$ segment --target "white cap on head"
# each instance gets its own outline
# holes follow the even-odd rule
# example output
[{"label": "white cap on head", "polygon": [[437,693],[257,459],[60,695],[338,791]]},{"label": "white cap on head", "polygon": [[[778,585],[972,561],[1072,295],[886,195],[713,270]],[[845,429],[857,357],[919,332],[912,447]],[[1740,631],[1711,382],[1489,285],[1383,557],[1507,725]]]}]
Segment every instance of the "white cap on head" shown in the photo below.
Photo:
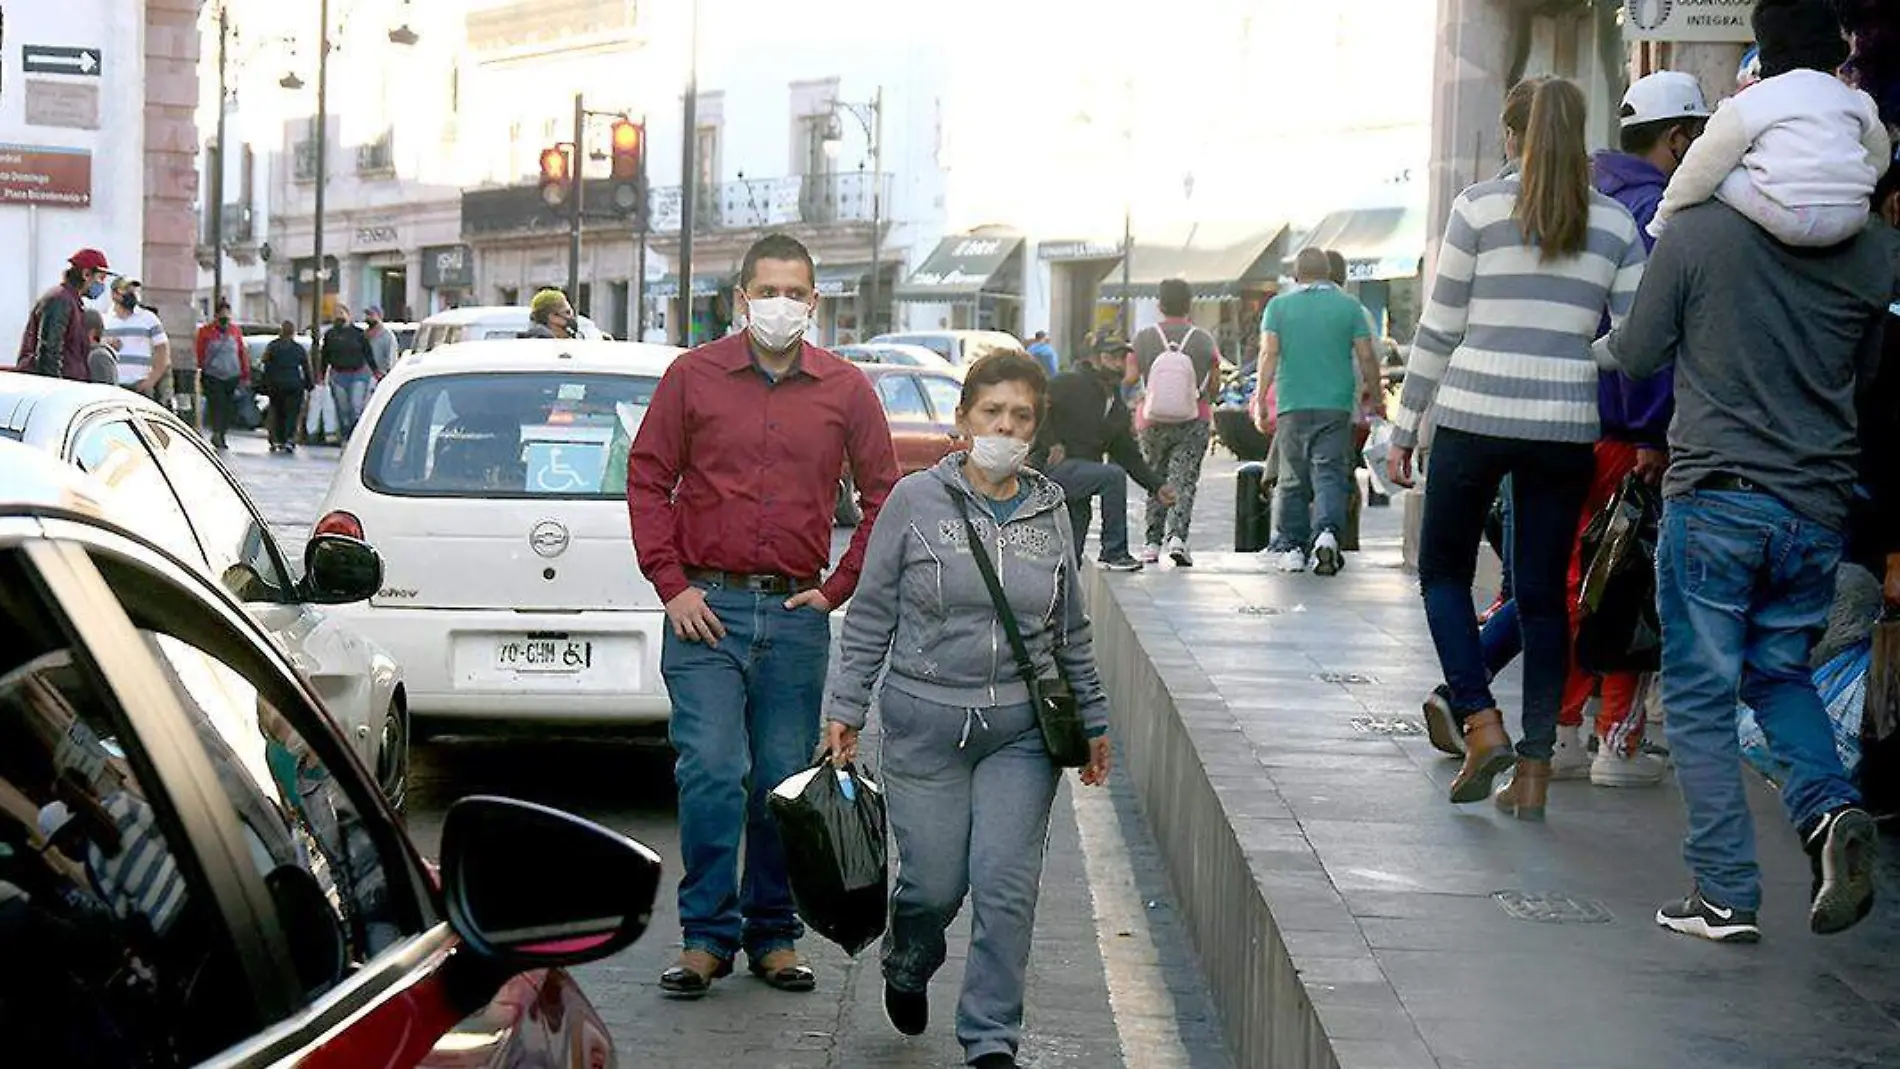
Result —
[{"label": "white cap on head", "polygon": [[1660,71],[1649,75],[1633,83],[1623,98],[1620,125],[1625,128],[1655,122],[1687,118],[1708,118],[1711,114],[1699,84],[1693,76],[1682,72]]}]

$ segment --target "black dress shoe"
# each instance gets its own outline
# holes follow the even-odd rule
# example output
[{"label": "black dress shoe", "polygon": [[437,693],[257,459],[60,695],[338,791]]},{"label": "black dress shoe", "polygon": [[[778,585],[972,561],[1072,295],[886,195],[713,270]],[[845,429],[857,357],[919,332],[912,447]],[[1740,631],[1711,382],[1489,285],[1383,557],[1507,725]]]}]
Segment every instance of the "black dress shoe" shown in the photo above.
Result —
[{"label": "black dress shoe", "polygon": [[789,957],[789,963],[773,967],[767,965],[766,960],[774,955],[767,954],[757,958],[749,958],[749,972],[775,989],[790,992],[810,992],[816,988],[815,973],[809,965],[793,957]]},{"label": "black dress shoe", "polygon": [[884,990],[884,1002],[888,1019],[899,1032],[908,1036],[922,1035],[928,1027],[929,1009],[927,994],[923,992],[906,992],[891,986],[887,981]]},{"label": "black dress shoe", "polygon": [[710,991],[713,981],[731,975],[733,968],[731,960],[713,959],[711,955],[695,953],[694,957],[702,959],[694,964],[702,964],[709,959],[718,962],[709,974],[688,964],[683,955],[681,962],[661,974],[660,985],[663,993],[669,997],[680,999],[699,999]]},{"label": "black dress shoe", "polygon": [[1010,1054],[999,1052],[992,1052],[978,1057],[974,1062],[970,1063],[972,1069],[1017,1069],[1017,1062]]}]

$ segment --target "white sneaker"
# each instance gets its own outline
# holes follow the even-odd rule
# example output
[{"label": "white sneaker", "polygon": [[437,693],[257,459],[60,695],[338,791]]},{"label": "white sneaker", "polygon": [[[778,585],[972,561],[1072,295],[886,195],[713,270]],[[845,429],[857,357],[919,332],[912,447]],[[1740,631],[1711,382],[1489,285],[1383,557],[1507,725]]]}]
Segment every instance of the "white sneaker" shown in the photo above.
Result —
[{"label": "white sneaker", "polygon": [[1287,573],[1300,573],[1305,571],[1307,566],[1307,557],[1304,551],[1297,548],[1285,550],[1280,556],[1278,566],[1281,571]]},{"label": "white sneaker", "polygon": [[1559,725],[1557,742],[1553,753],[1551,779],[1556,780],[1579,780],[1589,777],[1592,760],[1579,726]]},{"label": "white sneaker", "polygon": [[1177,537],[1167,540],[1165,551],[1177,567],[1193,567],[1193,561],[1187,545],[1183,539]]},{"label": "white sneaker", "polygon": [[1316,575],[1329,576],[1337,574],[1343,566],[1343,557],[1339,548],[1336,536],[1331,530],[1321,532],[1314,544],[1309,566]]},{"label": "white sneaker", "polygon": [[1609,788],[1648,787],[1660,785],[1667,773],[1667,762],[1651,754],[1639,752],[1632,757],[1624,757],[1611,746],[1601,746],[1590,767],[1589,778],[1594,785]]},{"label": "white sneaker", "polygon": [[1160,547],[1152,544],[1145,544],[1140,547],[1136,559],[1145,564],[1158,564],[1161,556]]}]

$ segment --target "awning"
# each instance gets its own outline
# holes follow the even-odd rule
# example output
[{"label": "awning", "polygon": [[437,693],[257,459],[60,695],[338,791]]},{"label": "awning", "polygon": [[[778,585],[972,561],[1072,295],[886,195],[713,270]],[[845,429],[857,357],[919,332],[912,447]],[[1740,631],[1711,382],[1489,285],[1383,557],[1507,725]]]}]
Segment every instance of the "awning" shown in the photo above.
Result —
[{"label": "awning", "polygon": [[[1421,209],[1400,207],[1335,211],[1299,242],[1295,250],[1314,247],[1338,251],[1347,259],[1348,281],[1370,281],[1413,277],[1419,273],[1426,240],[1425,214]],[[1282,267],[1285,274],[1293,274],[1294,258],[1289,256]]]},{"label": "awning", "polygon": [[[694,274],[692,285],[692,293],[696,297],[717,295],[729,282],[724,276],[713,274]],[[647,291],[648,296],[664,298],[678,297],[679,291],[678,276],[669,274],[649,284]]]},{"label": "awning", "polygon": [[959,235],[943,239],[925,262],[895,292],[895,300],[902,302],[950,302],[971,300],[983,291],[1014,292],[1007,279],[997,276],[1023,245],[1020,236],[995,236]]},{"label": "awning", "polygon": [[1158,297],[1161,282],[1170,279],[1186,280],[1198,301],[1236,299],[1246,290],[1270,285],[1278,279],[1286,226],[1276,225],[1238,240],[1202,234],[1197,228],[1183,241],[1144,242],[1137,238],[1128,267],[1129,282],[1124,288],[1121,270],[1112,271],[1100,288],[1102,302]]},{"label": "awning", "polygon": [[852,263],[848,264],[818,264],[815,278],[817,291],[821,296],[837,298],[857,296],[870,269],[869,263]]}]

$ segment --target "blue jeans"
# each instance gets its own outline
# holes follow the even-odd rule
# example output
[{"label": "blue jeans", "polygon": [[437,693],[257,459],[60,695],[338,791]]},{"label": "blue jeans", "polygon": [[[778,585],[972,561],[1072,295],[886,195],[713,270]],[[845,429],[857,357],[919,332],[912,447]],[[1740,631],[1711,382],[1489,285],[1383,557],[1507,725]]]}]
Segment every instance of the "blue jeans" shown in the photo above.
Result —
[{"label": "blue jeans", "polygon": [[[794,910],[779,833],[766,808],[766,796],[778,783],[811,765],[819,736],[819,720],[829,658],[830,628],[827,616],[811,609],[785,610],[786,597],[702,586],[708,604],[727,630],[716,646],[679,640],[669,629],[663,642],[662,669],[673,707],[669,734],[675,750],[683,873],[677,897],[685,950],[703,950],[728,961],[741,948],[754,958],[792,945],[805,931]],[[741,833],[746,846],[743,885],[739,873]]]},{"label": "blue jeans", "polygon": [[1045,473],[1064,489],[1075,538],[1076,561],[1081,562],[1083,548],[1093,516],[1093,498],[1101,496],[1103,513],[1100,560],[1111,561],[1128,556],[1128,476],[1120,466],[1094,461],[1066,459]]},{"label": "blue jeans", "polygon": [[1831,608],[1843,542],[1839,533],[1807,519],[1765,494],[1698,491],[1666,501],[1658,550],[1658,602],[1663,635],[1661,684],[1672,756],[1688,816],[1683,856],[1707,899],[1732,908],[1758,909],[1760,881],[1737,732],[1737,699],[1751,706],[1774,754],[1791,766],[1781,797],[1790,820],[1801,829],[1834,807],[1860,801],[1839,760],[1828,715],[1811,678],[1810,658]]},{"label": "blue jeans", "polygon": [[1277,529],[1275,543],[1283,548],[1308,549],[1319,532],[1343,532],[1347,518],[1347,493],[1355,491],[1352,474],[1351,413],[1342,411],[1302,410],[1280,414],[1275,437],[1280,461],[1274,513]]},{"label": "blue jeans", "polygon": [[356,371],[329,371],[328,384],[336,405],[340,434],[345,439],[352,433],[366,406],[369,395],[374,384],[374,377],[368,369]]},{"label": "blue jeans", "polygon": [[1436,433],[1426,485],[1426,504],[1420,542],[1419,575],[1428,622],[1457,719],[1497,706],[1489,685],[1491,677],[1472,601],[1478,551],[1487,517],[1505,476],[1513,476],[1513,514],[1509,539],[1512,580],[1525,658],[1523,726],[1517,753],[1525,759],[1550,759],[1571,655],[1565,584],[1577,520],[1595,470],[1594,452],[1589,444],[1537,443],[1472,434],[1441,427]]}]

